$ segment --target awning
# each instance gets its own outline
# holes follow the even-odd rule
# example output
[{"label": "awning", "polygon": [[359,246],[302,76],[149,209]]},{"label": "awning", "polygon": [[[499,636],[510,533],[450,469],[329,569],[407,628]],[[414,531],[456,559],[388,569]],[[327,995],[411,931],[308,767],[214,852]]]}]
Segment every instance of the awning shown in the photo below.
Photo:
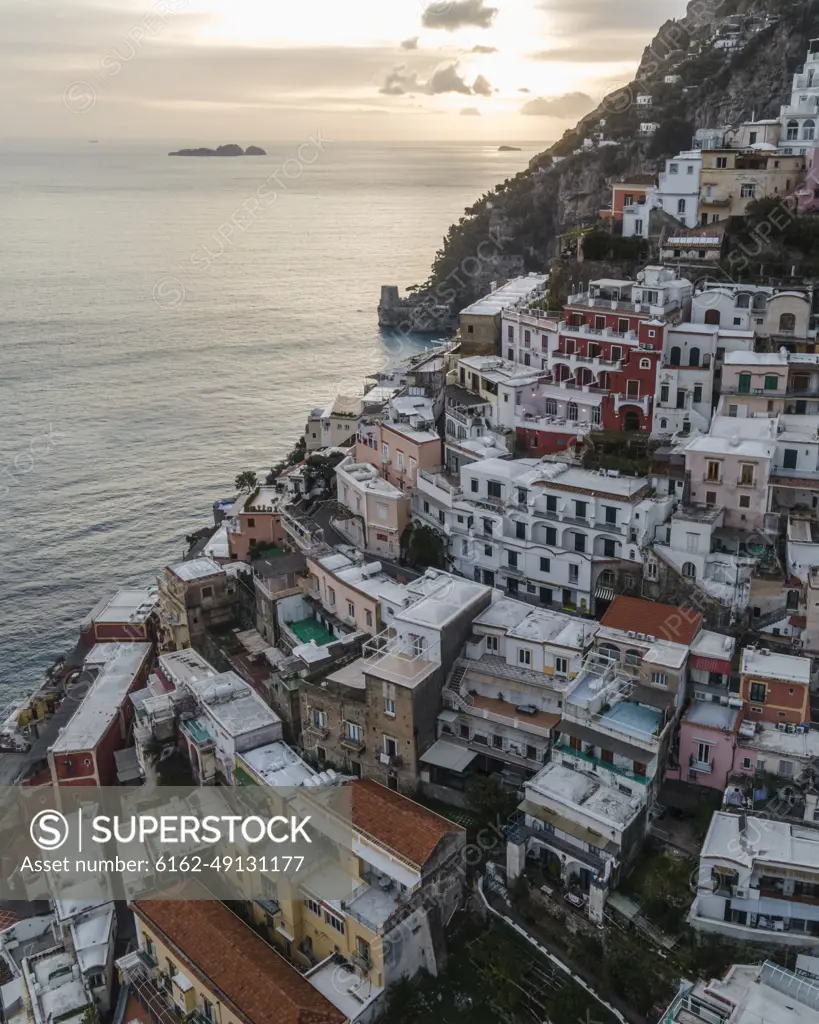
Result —
[{"label": "awning", "polygon": [[477,753],[446,739],[438,739],[420,758],[421,763],[430,764],[457,772],[461,772],[476,758]]},{"label": "awning", "polygon": [[455,724],[459,718],[457,712],[447,709],[445,709],[439,713],[437,717],[440,722],[447,724]]},{"label": "awning", "polygon": [[615,597],[613,588],[606,586],[598,586],[595,592],[595,598],[606,601],[612,601]]},{"label": "awning", "polygon": [[717,673],[723,675],[732,675],[732,666],[730,661],[696,655],[691,655],[690,664],[692,668],[708,672]]}]

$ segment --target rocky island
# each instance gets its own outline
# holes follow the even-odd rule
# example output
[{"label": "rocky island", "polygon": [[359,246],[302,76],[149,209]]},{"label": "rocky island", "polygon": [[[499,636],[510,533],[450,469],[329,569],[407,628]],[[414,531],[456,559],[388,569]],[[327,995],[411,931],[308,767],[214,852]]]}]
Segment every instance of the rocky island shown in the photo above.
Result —
[{"label": "rocky island", "polygon": [[201,157],[220,156],[241,156],[245,155],[254,156],[262,156],[267,155],[265,150],[260,147],[254,146],[250,146],[245,150],[241,147],[235,144],[221,145],[215,149],[205,147],[195,148],[181,149],[177,151],[169,152],[169,156]]},{"label": "rocky island", "polygon": [[497,152],[517,152],[521,151],[521,147],[518,147],[506,145],[499,145]]}]

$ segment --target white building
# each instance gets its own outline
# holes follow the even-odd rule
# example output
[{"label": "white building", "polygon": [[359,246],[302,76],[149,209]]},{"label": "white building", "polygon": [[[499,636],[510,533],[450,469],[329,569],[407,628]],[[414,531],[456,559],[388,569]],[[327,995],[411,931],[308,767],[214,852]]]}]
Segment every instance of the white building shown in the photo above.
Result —
[{"label": "white building", "polygon": [[699,222],[698,210],[702,162],[702,153],[696,150],[682,152],[665,162],[665,170],[659,173],[658,184],[653,195],[653,206],[663,210],[689,228],[697,226]]},{"label": "white building", "polygon": [[790,102],[780,108],[781,142],[785,152],[807,156],[809,168],[815,161],[815,150],[819,143],[819,73],[819,40],[810,40],[810,46],[804,65],[793,75],[792,92]]},{"label": "white building", "polygon": [[561,462],[520,459],[509,461],[491,459],[464,467],[460,478],[463,497],[454,503],[455,521],[452,528],[452,558],[459,572],[493,586],[504,586],[511,596],[526,596],[547,606],[590,611],[597,588],[611,587],[617,562],[641,563],[641,544],[671,512],[672,499],[648,499],[648,480],[583,470]]},{"label": "white building", "polygon": [[688,919],[695,931],[724,936],[735,941],[773,946],[794,946],[804,949],[819,946],[819,903],[816,898],[819,888],[819,830],[772,819],[763,819],[743,814],[716,812],[713,817],[701,852],[696,895]]}]

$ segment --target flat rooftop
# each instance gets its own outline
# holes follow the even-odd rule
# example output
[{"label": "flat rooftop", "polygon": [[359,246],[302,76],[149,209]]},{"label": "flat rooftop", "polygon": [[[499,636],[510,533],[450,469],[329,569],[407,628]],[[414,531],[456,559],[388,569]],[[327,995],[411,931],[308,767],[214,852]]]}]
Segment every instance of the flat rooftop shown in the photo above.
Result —
[{"label": "flat rooftop", "polygon": [[369,979],[353,966],[336,955],[320,964],[305,975],[307,981],[321,994],[339,1010],[346,1020],[354,1021],[383,993],[383,988],[373,985]]},{"label": "flat rooftop", "polygon": [[639,791],[630,796],[616,788],[604,784],[585,773],[576,771],[556,762],[552,762],[524,784],[528,795],[539,794],[560,804],[572,806],[592,815],[603,819],[617,828],[623,829],[639,811],[643,804]]},{"label": "flat rooftop", "polygon": [[217,672],[200,654],[189,648],[158,656],[158,665],[161,671],[178,687],[216,676]]},{"label": "flat rooftop", "polygon": [[684,716],[684,721],[690,724],[732,732],[741,713],[740,709],[723,706],[717,703],[697,700],[693,702]]},{"label": "flat rooftop", "polygon": [[216,721],[227,734],[234,738],[269,726],[281,728],[281,719],[244,680],[231,670],[211,678],[194,683],[191,688],[207,710],[208,714]]},{"label": "flat rooftop", "polygon": [[811,662],[809,658],[786,655],[773,652],[766,649],[746,647],[742,650],[740,666],[740,673],[770,679],[801,683],[809,686],[811,675]]},{"label": "flat rooftop", "polygon": [[441,629],[451,620],[480,601],[486,600],[492,591],[490,587],[436,570],[427,570],[424,576],[406,585],[406,589],[410,594],[418,596],[418,600],[396,613],[395,621]]},{"label": "flat rooftop", "polygon": [[764,819],[751,816],[718,811],[713,816],[701,853],[701,859],[725,860],[751,867],[757,861],[773,864],[819,871],[819,830],[774,819]]},{"label": "flat rooftop", "polygon": [[757,352],[735,351],[725,354],[723,362],[726,366],[744,365],[777,366],[787,367],[789,360],[788,352]]},{"label": "flat rooftop", "polygon": [[507,635],[511,638],[539,643],[548,643],[559,647],[583,650],[590,644],[597,631],[597,623],[588,623],[563,613],[544,609],[534,608],[518,623],[509,630]]},{"label": "flat rooftop", "polygon": [[314,777],[316,773],[284,742],[276,741],[239,754],[238,763],[245,762],[267,785],[295,787],[304,785],[306,779]]},{"label": "flat rooftop", "polygon": [[147,620],[156,605],[157,597],[157,591],[156,587],[137,589],[124,589],[117,592],[113,597],[101,600],[89,614],[89,621],[102,624],[138,623],[142,624]]},{"label": "flat rooftop", "polygon": [[116,718],[139,672],[152,655],[151,643],[128,643],[106,644],[114,650],[74,714],[57,737],[50,750],[57,754],[75,751],[93,750]]},{"label": "flat rooftop", "polygon": [[543,291],[548,281],[548,275],[532,274],[515,278],[470,305],[461,311],[461,315],[495,315],[524,299],[528,299]]},{"label": "flat rooftop", "polygon": [[703,629],[692,643],[690,649],[691,654],[700,657],[707,657],[727,661],[732,659],[736,645],[736,639],[726,635]]},{"label": "flat rooftop", "polygon": [[812,730],[788,732],[777,729],[775,724],[767,725],[757,722],[757,731],[753,737],[744,737],[740,734],[739,741],[741,746],[763,751],[769,751],[802,759],[811,759],[819,757],[819,731]]},{"label": "flat rooftop", "polygon": [[179,563],[168,567],[168,570],[181,580],[188,582],[209,577],[215,575],[224,574],[224,568],[210,558],[202,557]]},{"label": "flat rooftop", "polygon": [[631,734],[637,739],[654,736],[659,730],[662,720],[662,713],[655,708],[629,701],[619,701],[599,717],[600,724],[608,724],[620,731]]}]

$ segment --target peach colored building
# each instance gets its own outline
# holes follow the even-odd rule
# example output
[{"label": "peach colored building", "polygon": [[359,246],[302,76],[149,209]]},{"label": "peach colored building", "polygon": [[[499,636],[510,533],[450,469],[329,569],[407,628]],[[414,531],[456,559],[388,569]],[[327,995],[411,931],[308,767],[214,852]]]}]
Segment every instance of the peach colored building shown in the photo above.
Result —
[{"label": "peach colored building", "polygon": [[356,547],[386,558],[395,559],[399,556],[401,535],[411,517],[410,496],[380,477],[375,466],[368,463],[358,463],[351,455],[336,466],[337,486],[337,500],[349,513],[333,521],[334,527],[347,537]]},{"label": "peach colored building", "polygon": [[359,425],[356,447],[356,462],[374,465],[385,480],[403,491],[415,487],[418,469],[432,470],[443,463],[442,441],[434,426],[435,419],[432,400],[421,394],[415,395],[407,393],[391,399],[387,416],[368,421],[364,418]]},{"label": "peach colored building", "polygon": [[768,510],[768,487],[776,443],[772,438],[742,436],[746,425],[771,425],[773,420],[733,420],[718,416],[715,421],[725,421],[730,424],[736,424],[736,432],[728,436],[705,435],[697,438],[689,444],[685,452],[686,470],[690,476],[691,502],[725,509],[725,526],[749,530],[763,528],[765,515]]},{"label": "peach colored building", "polygon": [[250,561],[252,547],[282,547],[287,545],[288,539],[282,524],[280,505],[281,496],[274,486],[262,486],[249,496],[245,503],[228,523],[228,544],[231,560]]},{"label": "peach colored building", "polygon": [[305,594],[320,603],[325,612],[338,618],[347,625],[375,636],[384,626],[380,609],[380,591],[384,586],[395,587],[395,582],[383,574],[379,562],[359,564],[338,551],[308,559],[307,564],[310,574],[309,587]]}]

